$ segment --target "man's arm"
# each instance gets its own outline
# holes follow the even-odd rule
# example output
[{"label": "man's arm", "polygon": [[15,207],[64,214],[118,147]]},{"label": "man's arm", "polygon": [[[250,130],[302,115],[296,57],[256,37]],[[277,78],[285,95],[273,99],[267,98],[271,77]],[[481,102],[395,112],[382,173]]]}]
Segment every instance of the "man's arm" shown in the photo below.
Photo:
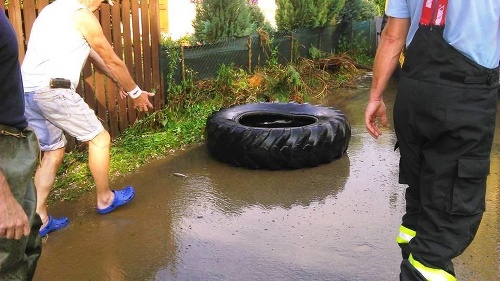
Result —
[{"label": "man's arm", "polygon": [[116,83],[118,83],[117,79],[114,76],[98,53],[92,49],[91,48],[88,60],[101,72],[110,78]]},{"label": "man's arm", "polygon": [[383,126],[387,125],[386,107],[383,101],[383,93],[399,61],[400,54],[405,44],[406,38],[410,25],[410,19],[401,19],[389,17],[387,24],[382,33],[380,43],[378,47],[374,62],[374,68],[369,100],[365,114],[365,123],[367,130],[373,138],[377,138],[382,134],[376,123],[376,119],[379,118]]},{"label": "man's arm", "polygon": [[[110,44],[105,37],[100,24],[97,19],[91,11],[85,9],[81,9],[76,11],[73,17],[76,28],[80,31],[87,41],[92,49],[98,54],[104,64],[112,75],[109,77],[116,79],[119,85],[123,87],[125,91],[130,92],[134,90],[137,86],[130,74],[125,64],[115,53]],[[146,91],[140,91],[143,93],[138,97],[133,99],[136,108],[140,110],[148,111],[148,109],[153,107],[148,98],[155,95]]]},{"label": "man's arm", "polygon": [[11,191],[8,183],[2,171],[0,169],[0,237],[4,237],[8,239],[19,239],[30,234],[30,227],[28,218],[22,207],[14,197]]},{"label": "man's arm", "polygon": [[118,84],[120,97],[125,100],[128,96],[128,95],[123,88],[118,82],[104,62],[102,58],[100,57],[98,53],[91,49],[89,56],[89,60],[100,72],[104,74],[108,77],[113,80],[114,83]]}]

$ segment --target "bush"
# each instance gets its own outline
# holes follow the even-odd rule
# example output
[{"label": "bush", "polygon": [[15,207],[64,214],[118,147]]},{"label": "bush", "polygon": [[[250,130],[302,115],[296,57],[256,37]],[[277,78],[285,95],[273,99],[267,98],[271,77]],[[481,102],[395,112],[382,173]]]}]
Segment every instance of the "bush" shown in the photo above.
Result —
[{"label": "bush", "polygon": [[196,5],[196,16],[192,23],[195,31],[194,36],[198,41],[204,44],[225,40],[232,38],[247,36],[255,32],[258,27],[266,27],[264,17],[258,7],[253,5],[248,5],[246,0],[234,0],[230,1],[224,0],[206,0],[201,3]]},{"label": "bush", "polygon": [[340,21],[345,23],[348,22],[355,22],[367,20],[372,19],[380,14],[379,7],[375,4],[374,0],[346,0],[345,6],[343,8],[340,13]]},{"label": "bush", "polygon": [[315,1],[305,0],[277,0],[276,20],[278,31],[291,31],[297,29],[304,29],[336,25],[337,20],[337,15],[344,5],[345,0],[319,0]]},{"label": "bush", "polygon": [[378,8],[379,12],[379,15],[383,15],[385,12],[385,2],[387,1],[383,0],[374,0],[374,2]]}]

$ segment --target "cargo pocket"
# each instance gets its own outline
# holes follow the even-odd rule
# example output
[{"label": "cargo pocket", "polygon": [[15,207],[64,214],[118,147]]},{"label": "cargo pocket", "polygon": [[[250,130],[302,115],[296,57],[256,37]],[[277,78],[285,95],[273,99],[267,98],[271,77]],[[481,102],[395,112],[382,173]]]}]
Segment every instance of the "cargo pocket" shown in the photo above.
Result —
[{"label": "cargo pocket", "polygon": [[458,159],[458,175],[453,184],[452,201],[450,213],[453,215],[475,215],[484,212],[485,208],[486,180],[489,173],[490,165],[490,159]]}]

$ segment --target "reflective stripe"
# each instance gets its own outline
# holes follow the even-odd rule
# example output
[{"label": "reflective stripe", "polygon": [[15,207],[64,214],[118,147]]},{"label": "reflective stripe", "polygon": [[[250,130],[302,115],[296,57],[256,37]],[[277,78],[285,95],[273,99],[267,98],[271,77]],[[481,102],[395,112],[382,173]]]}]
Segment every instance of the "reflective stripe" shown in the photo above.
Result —
[{"label": "reflective stripe", "polygon": [[416,236],[416,231],[412,230],[401,225],[399,229],[400,232],[399,233],[396,239],[397,243],[400,244],[404,244],[409,243],[410,240]]},{"label": "reflective stripe", "polygon": [[410,254],[408,261],[409,261],[411,265],[417,269],[428,281],[456,281],[456,278],[452,275],[445,271],[441,269],[433,268],[428,267],[417,261],[413,258],[412,254]]},{"label": "reflective stripe", "polygon": [[399,57],[399,62],[401,67],[403,66],[405,57],[404,54],[404,53],[402,50]]}]

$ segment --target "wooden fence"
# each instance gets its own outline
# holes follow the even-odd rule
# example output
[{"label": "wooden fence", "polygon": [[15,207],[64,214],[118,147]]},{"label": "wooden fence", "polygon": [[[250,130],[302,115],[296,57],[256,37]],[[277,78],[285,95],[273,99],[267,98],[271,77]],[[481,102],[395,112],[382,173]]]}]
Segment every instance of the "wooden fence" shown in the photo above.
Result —
[{"label": "wooden fence", "polygon": [[[95,14],[99,19],[106,37],[113,47],[116,53],[126,64],[136,83],[144,90],[155,91],[156,95],[151,99],[156,111],[165,107],[165,98],[160,65],[160,37],[158,11],[158,0],[114,0],[115,6],[103,4]],[[133,107],[133,102],[130,98],[121,99],[117,88],[114,83],[106,83],[106,77],[93,69],[91,64],[87,63],[82,72],[82,78],[77,90],[96,113],[110,133],[113,138],[138,119],[144,117],[143,113],[137,114]],[[22,63],[33,22],[40,11],[52,1],[46,0],[38,0],[10,1],[6,7],[4,1],[0,0],[0,6],[4,9],[18,36],[19,48],[19,59]]]}]

